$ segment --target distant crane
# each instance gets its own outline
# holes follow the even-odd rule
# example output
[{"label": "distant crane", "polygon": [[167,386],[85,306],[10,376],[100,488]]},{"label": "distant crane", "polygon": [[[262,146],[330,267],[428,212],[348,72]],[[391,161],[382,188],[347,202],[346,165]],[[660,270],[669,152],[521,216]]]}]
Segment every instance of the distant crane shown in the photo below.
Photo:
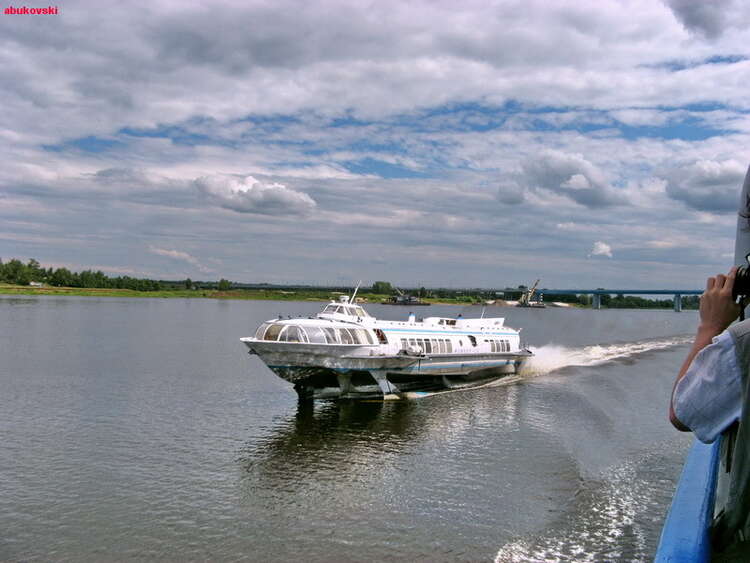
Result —
[{"label": "distant crane", "polygon": [[398,305],[423,306],[429,306],[431,304],[423,301],[418,297],[407,294],[403,292],[397,287],[393,285],[393,289],[399,294],[396,296],[392,296],[389,300],[383,303]]},{"label": "distant crane", "polygon": [[540,300],[533,302],[532,300],[538,285],[541,279],[537,279],[531,288],[524,292],[519,299],[517,306],[522,307],[544,307]]}]

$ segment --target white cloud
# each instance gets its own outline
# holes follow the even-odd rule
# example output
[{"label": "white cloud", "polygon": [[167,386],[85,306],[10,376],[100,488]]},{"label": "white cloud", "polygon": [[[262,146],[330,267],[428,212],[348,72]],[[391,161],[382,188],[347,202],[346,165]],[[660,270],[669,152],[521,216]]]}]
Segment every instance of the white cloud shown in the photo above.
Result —
[{"label": "white cloud", "polygon": [[309,213],[316,207],[316,203],[311,197],[304,193],[292,190],[279,183],[263,183],[251,176],[240,177],[224,175],[214,175],[199,178],[195,180],[195,184],[199,191],[212,203],[240,213],[252,213],[272,215],[303,215]]},{"label": "white cloud", "polygon": [[683,202],[688,206],[699,211],[707,211],[717,213],[729,213],[736,212],[746,167],[736,160],[719,161],[701,159],[668,169],[661,173],[667,182],[666,192],[672,199]]},{"label": "white cloud", "polygon": [[207,273],[212,272],[212,270],[202,265],[198,259],[186,252],[170,249],[165,249],[153,246],[149,246],[149,251],[154,254],[171,258],[177,260],[186,262],[191,265],[196,267],[200,272]]},{"label": "white cloud", "polygon": [[551,150],[547,150],[529,159],[523,165],[523,178],[520,182],[526,183],[531,189],[544,189],[566,197],[580,204],[590,208],[601,208],[624,202],[608,183],[604,174],[601,170],[579,154],[572,154]]},{"label": "white cloud", "polygon": [[589,256],[605,256],[612,259],[612,250],[610,245],[600,241],[596,241],[593,246]]}]

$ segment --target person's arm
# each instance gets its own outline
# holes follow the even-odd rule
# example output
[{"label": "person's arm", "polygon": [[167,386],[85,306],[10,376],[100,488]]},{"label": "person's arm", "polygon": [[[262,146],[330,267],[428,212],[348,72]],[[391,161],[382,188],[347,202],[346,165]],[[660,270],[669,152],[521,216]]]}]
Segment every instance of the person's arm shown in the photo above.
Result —
[{"label": "person's arm", "polygon": [[[696,355],[704,348],[710,344],[713,338],[723,332],[739,315],[740,307],[735,302],[732,296],[732,292],[737,268],[733,267],[726,276],[719,274],[715,277],[708,278],[706,288],[700,299],[700,321],[694,342],[678,374],[673,387],[672,395],[674,395],[674,389],[687,371]],[[680,431],[690,431],[677,417],[674,411],[673,400],[670,400],[669,417],[671,423]]]}]

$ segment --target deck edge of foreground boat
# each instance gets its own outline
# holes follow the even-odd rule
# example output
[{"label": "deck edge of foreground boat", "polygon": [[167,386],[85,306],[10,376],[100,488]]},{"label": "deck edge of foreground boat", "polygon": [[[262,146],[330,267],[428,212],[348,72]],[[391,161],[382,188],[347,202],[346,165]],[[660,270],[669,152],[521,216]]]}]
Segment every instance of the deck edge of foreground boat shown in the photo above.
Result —
[{"label": "deck edge of foreground boat", "polygon": [[719,460],[721,437],[711,444],[705,444],[696,439],[688,453],[670,508],[665,521],[654,561],[658,563],[677,562],[702,562],[709,561],[711,556],[710,529],[713,515]]}]

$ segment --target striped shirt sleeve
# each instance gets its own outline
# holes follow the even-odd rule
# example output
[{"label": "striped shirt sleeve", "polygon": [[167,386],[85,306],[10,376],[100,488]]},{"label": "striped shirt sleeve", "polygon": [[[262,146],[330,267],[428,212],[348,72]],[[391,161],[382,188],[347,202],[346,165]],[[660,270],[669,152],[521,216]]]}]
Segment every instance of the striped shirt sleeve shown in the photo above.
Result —
[{"label": "striped shirt sleeve", "polygon": [[676,385],[673,398],[674,412],[678,419],[691,430],[700,441],[707,443],[713,442],[719,434],[740,417],[742,405],[742,385],[741,372],[737,360],[735,344],[729,332],[724,331],[696,355],[684,376]]}]

